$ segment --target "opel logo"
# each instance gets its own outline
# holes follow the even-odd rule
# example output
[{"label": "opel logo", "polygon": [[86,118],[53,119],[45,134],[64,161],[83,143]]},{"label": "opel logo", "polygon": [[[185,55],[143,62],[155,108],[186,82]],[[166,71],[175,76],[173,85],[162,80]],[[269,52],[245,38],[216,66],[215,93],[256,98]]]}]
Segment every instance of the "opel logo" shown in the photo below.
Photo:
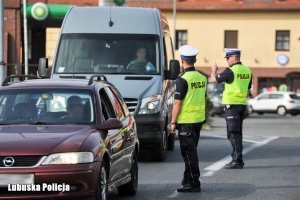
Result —
[{"label": "opel logo", "polygon": [[10,157],[6,157],[3,161],[3,163],[5,167],[9,167],[13,166],[15,162],[14,158]]}]

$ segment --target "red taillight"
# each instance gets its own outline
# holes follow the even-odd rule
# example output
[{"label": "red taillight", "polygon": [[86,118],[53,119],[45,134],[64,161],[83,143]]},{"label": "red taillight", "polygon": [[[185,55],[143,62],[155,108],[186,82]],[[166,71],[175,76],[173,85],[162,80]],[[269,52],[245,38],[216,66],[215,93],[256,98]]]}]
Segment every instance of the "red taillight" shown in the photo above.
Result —
[{"label": "red taillight", "polygon": [[291,103],[295,103],[295,101],[291,99],[289,99],[288,102]]}]

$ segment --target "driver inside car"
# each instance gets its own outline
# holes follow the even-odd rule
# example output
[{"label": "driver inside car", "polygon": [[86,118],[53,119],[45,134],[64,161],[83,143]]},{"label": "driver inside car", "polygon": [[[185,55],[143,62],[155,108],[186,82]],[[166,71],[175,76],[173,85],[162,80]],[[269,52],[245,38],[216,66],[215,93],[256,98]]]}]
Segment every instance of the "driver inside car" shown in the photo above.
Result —
[{"label": "driver inside car", "polygon": [[79,122],[83,121],[84,119],[84,106],[80,97],[76,96],[72,96],[68,98],[67,103],[67,109],[68,117],[67,115],[68,120]]},{"label": "driver inside car", "polygon": [[139,45],[136,52],[136,59],[130,62],[127,67],[127,70],[134,71],[139,73],[150,72],[155,72],[156,70],[156,69],[152,63],[147,60],[147,50],[146,46],[142,45]]}]

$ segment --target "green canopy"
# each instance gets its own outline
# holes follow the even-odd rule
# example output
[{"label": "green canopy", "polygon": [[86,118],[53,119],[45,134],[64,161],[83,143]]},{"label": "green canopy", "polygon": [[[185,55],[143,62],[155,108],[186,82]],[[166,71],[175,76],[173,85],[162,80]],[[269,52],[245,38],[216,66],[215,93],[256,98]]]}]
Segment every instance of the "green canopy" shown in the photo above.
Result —
[{"label": "green canopy", "polygon": [[[49,13],[47,18],[50,19],[63,20],[63,19],[69,10],[72,6],[71,5],[59,4],[46,4],[46,5],[48,8]],[[28,4],[26,10],[28,19],[29,18],[33,18],[31,11],[34,4]],[[21,14],[23,17],[23,7],[21,10]]]}]

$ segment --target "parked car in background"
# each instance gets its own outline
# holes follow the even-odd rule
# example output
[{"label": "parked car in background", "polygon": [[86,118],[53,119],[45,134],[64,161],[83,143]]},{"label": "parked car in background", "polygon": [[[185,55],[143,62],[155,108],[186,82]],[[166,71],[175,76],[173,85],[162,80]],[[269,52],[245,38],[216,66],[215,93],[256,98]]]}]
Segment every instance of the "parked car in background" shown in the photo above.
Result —
[{"label": "parked car in background", "polygon": [[296,115],[300,113],[300,99],[298,95],[297,97],[297,94],[293,92],[265,92],[255,97],[255,98],[248,101],[249,113],[253,113],[255,112],[259,114],[268,113],[277,113],[277,114],[282,116],[288,113],[293,114],[291,115]]},{"label": "parked car in background", "polygon": [[209,96],[211,100],[212,104],[211,115],[213,116],[218,115],[220,116],[224,114],[224,105],[222,103],[222,97],[224,88],[224,84],[223,83],[221,84],[209,84],[208,86],[208,90]]},{"label": "parked car in background", "polygon": [[[117,89],[107,81],[93,81],[100,76],[96,75],[87,80],[29,80],[19,83],[10,83],[6,80],[0,90],[0,199],[7,199],[60,198],[67,197],[78,198],[82,196],[94,196],[96,200],[107,200],[108,192],[117,189],[120,195],[133,195],[137,192],[138,176],[138,165],[137,158],[139,150],[135,121]],[[66,191],[30,190],[22,192],[8,191],[9,184],[43,185],[62,184],[70,185]]]}]

